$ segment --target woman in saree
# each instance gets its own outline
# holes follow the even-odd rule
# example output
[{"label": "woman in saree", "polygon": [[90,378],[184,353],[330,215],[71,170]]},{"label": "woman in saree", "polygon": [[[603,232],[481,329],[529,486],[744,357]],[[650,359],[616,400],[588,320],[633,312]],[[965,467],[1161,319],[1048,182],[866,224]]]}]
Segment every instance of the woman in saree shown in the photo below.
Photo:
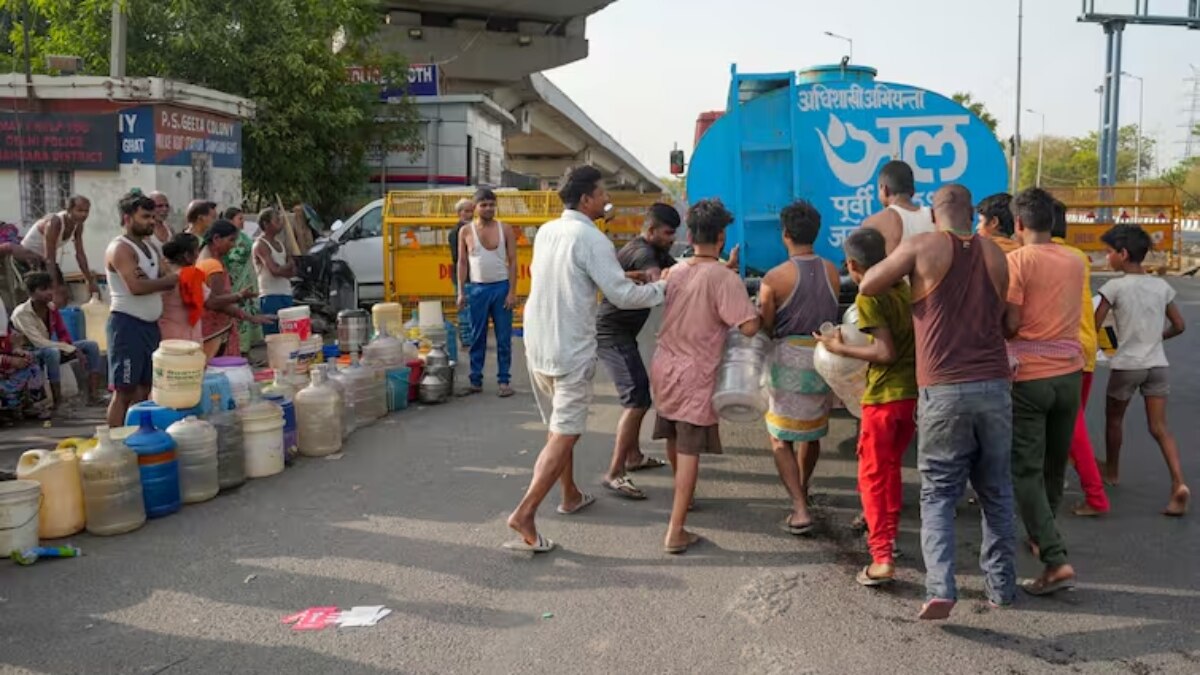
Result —
[{"label": "woman in saree", "polygon": [[[229,207],[224,214],[224,219],[232,223],[238,229],[238,236],[232,249],[224,255],[222,261],[229,276],[231,293],[245,293],[245,297],[250,299],[240,301],[238,306],[248,316],[253,316],[259,313],[257,277],[252,258],[253,241],[244,231],[244,213],[239,207]],[[239,325],[239,345],[243,354],[247,354],[253,345],[263,341],[264,337],[261,324],[249,321],[241,321]]]},{"label": "woman in saree", "polygon": [[0,337],[0,422],[6,425],[13,425],[25,416],[46,420],[51,416],[51,402],[46,393],[46,382],[41,369],[37,365],[36,358],[30,353],[13,348],[8,334]]},{"label": "woman in saree", "polygon": [[[241,356],[239,322],[249,322],[260,325],[274,321],[274,317],[249,315],[237,305],[231,305],[217,310],[210,309],[206,305],[201,321],[204,353],[208,359],[220,356]],[[227,296],[232,293],[230,276],[221,260],[236,244],[240,231],[228,220],[219,220],[212,225],[204,235],[201,252],[195,267],[203,274],[211,296]]]}]

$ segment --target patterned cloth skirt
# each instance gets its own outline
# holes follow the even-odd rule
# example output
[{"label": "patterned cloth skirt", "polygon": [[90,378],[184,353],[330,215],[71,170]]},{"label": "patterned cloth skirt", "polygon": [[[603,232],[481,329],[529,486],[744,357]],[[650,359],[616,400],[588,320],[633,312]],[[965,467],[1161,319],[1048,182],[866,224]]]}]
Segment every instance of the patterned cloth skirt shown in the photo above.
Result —
[{"label": "patterned cloth skirt", "polygon": [[829,387],[813,367],[815,340],[805,336],[789,336],[775,341],[767,362],[767,388],[769,396],[769,407],[766,420],[769,433],[778,440],[792,442],[815,441],[827,435],[829,414],[832,406],[833,395]]}]

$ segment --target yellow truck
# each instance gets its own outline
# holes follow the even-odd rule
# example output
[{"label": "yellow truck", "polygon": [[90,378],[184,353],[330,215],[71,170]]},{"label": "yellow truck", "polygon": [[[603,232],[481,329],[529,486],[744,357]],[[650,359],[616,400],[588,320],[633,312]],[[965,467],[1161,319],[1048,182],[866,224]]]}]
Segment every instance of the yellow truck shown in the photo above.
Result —
[{"label": "yellow truck", "polygon": [[[388,194],[383,205],[383,295],[386,301],[403,303],[407,316],[419,300],[441,299],[446,316],[455,314],[449,234],[459,221],[453,206],[461,199],[471,197],[471,192],[441,191],[396,191]],[[518,236],[517,246],[518,266],[517,294],[519,306],[529,294],[532,244],[539,226],[560,216],[564,206],[556,193],[547,191],[497,191],[497,218],[513,226]],[[640,232],[646,209],[656,202],[670,202],[670,195],[612,192],[613,216],[608,222],[600,221],[596,224],[620,247]],[[515,321],[520,325],[520,307]]]}]

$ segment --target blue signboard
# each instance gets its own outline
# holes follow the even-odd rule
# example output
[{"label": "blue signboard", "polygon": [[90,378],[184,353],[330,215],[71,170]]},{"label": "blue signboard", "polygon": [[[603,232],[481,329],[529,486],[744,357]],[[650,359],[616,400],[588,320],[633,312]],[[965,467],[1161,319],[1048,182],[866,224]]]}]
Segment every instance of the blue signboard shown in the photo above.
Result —
[{"label": "blue signboard", "polygon": [[[718,196],[736,217],[727,237],[728,245],[742,244],[741,255],[749,273],[762,273],[786,259],[778,215],[781,209],[798,198],[809,200],[822,215],[822,231],[815,247],[819,255],[840,263],[844,238],[868,216],[883,208],[877,190],[878,171],[888,160],[901,159],[912,166],[916,183],[915,202],[928,206],[936,189],[948,183],[961,183],[971,191],[975,201],[1007,188],[1007,166],[1002,148],[990,129],[969,111],[939,94],[910,86],[875,81],[873,68],[815,68],[797,80],[793,74],[749,75],[734,73],[729,110],[700,138],[689,169],[687,193],[690,202]],[[746,91],[763,92],[746,99]],[[819,70],[819,77],[805,77]]]},{"label": "blue signboard", "polygon": [[155,160],[155,138],[153,108],[149,106],[123,109],[117,113],[118,117],[120,139],[119,160],[120,164],[153,164]]},{"label": "blue signboard", "polygon": [[379,84],[381,88],[380,97],[383,102],[397,102],[406,95],[410,97],[430,97],[440,95],[440,73],[439,66],[435,64],[411,64],[408,69],[407,80],[402,87],[395,87],[389,82],[384,82],[382,74],[378,68],[368,68],[360,66],[347,67],[347,76],[352,83],[364,83]]},{"label": "blue signboard", "polygon": [[242,123],[234,118],[166,105],[156,105],[124,109],[118,112],[120,139],[119,161],[123,164],[141,163],[174,166],[192,166],[193,153],[201,153],[211,156],[213,168],[242,168]]}]

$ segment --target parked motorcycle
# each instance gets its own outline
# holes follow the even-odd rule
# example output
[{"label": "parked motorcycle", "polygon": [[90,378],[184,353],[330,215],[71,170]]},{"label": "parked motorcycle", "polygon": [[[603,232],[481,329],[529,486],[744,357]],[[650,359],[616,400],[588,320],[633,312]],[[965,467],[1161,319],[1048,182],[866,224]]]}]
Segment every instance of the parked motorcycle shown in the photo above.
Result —
[{"label": "parked motorcycle", "polygon": [[336,319],[339,311],[358,307],[357,286],[353,272],[345,262],[334,258],[340,246],[338,242],[328,238],[322,238],[304,255],[297,256],[297,277],[292,280],[294,303],[309,305],[314,333],[329,335],[336,332]]}]

